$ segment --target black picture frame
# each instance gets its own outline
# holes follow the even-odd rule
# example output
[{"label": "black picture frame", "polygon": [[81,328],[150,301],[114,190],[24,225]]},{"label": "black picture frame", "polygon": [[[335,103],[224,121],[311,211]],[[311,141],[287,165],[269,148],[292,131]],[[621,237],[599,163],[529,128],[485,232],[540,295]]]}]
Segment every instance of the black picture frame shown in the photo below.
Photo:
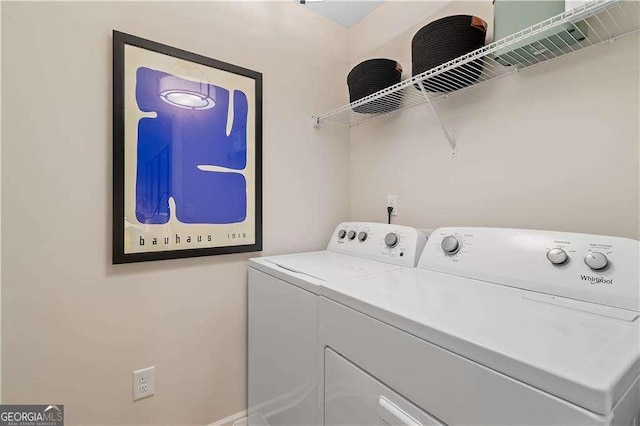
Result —
[{"label": "black picture frame", "polygon": [[[113,30],[113,179],[112,264],[118,264],[172,259],[262,251],[263,242],[262,233],[262,102],[262,73],[231,64],[125,33]],[[255,80],[255,163],[254,202],[255,236],[252,244],[244,244],[210,247],[131,253],[125,253],[125,146],[126,142],[125,137],[125,45],[134,46],[143,49],[246,77]]]}]

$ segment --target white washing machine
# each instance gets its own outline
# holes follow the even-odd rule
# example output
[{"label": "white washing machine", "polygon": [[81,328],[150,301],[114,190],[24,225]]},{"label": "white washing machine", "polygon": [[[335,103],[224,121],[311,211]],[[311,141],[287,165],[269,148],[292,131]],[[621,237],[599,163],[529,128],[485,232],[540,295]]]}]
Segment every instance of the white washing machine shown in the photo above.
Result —
[{"label": "white washing machine", "polygon": [[394,271],[339,283],[325,283],[321,288],[320,309],[320,337],[324,352],[324,425],[429,425],[433,424],[540,425],[639,425],[640,408],[639,241],[621,238],[557,232],[478,228],[441,228],[432,234],[416,268]]},{"label": "white washing machine", "polygon": [[325,251],[250,259],[249,265],[248,294],[248,423],[254,425],[318,425],[322,423],[321,403],[323,359],[318,340],[318,294],[320,286],[330,282],[337,284],[353,279],[415,267],[426,241],[424,234],[409,227],[371,223],[342,223],[335,229]]}]

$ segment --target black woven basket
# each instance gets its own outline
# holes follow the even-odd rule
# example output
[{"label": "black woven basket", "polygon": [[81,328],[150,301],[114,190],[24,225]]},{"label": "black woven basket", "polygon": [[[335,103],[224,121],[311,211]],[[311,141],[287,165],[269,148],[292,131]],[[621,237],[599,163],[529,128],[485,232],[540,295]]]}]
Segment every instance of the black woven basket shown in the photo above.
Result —
[{"label": "black woven basket", "polygon": [[[430,23],[419,30],[412,39],[412,76],[417,75],[484,46],[487,26],[486,22],[476,16],[462,15],[455,15],[439,19]],[[483,60],[479,59],[470,62],[458,68],[430,78],[424,81],[425,88],[431,92],[448,92],[460,89],[471,85],[478,79],[483,69]]]},{"label": "black woven basket", "polygon": [[[350,102],[356,101],[400,82],[401,81],[402,67],[399,63],[394,60],[381,58],[379,59],[371,59],[363,62],[354,67],[347,76],[347,81],[350,97]],[[371,114],[390,111],[398,108],[401,103],[402,99],[395,99],[390,102],[373,102],[355,107],[353,110],[359,113]]]}]

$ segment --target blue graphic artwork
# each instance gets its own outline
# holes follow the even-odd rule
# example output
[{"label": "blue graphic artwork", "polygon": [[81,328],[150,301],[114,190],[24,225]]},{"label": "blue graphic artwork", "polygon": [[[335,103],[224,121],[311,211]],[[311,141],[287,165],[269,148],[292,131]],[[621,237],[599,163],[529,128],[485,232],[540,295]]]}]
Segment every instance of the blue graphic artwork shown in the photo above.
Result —
[{"label": "blue graphic artwork", "polygon": [[180,222],[195,224],[227,224],[245,221],[247,214],[247,181],[239,171],[245,168],[247,163],[247,132],[248,104],[246,94],[238,90],[233,91],[233,123],[227,135],[227,120],[229,112],[230,92],[222,87],[188,80],[141,66],[136,72],[136,101],[141,111],[158,113],[156,118],[141,118],[138,123],[136,192],[136,217],[141,224],[166,224],[170,219],[169,198],[174,198],[176,208],[174,213]]}]

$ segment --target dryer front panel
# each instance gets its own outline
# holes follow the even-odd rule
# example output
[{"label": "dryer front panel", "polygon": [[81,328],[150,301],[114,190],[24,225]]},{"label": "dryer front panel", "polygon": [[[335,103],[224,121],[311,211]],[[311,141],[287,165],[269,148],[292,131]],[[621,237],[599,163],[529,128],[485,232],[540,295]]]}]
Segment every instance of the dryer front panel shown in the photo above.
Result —
[{"label": "dryer front panel", "polygon": [[397,426],[442,426],[443,424],[394,391],[329,348],[325,348],[325,426],[341,426],[345,425],[362,426],[388,425]]}]

